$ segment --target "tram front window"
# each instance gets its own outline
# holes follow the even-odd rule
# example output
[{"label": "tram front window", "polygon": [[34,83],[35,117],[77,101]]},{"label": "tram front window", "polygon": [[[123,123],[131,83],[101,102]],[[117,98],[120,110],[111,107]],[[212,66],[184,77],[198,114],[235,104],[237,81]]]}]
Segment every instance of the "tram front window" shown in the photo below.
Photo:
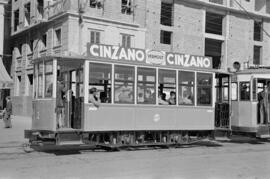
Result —
[{"label": "tram front window", "polygon": [[204,73],[197,73],[197,104],[199,105],[206,106],[210,106],[212,103],[212,74]]},{"label": "tram front window", "polygon": [[95,63],[90,63],[89,84],[89,88],[90,90],[93,86],[94,87],[97,89],[101,103],[111,103],[111,77],[112,65],[107,64]]},{"label": "tram front window", "polygon": [[130,104],[128,103],[133,104],[134,102],[134,80],[135,68],[130,66],[115,65],[115,71],[114,90],[114,101],[115,103]]},{"label": "tram front window", "polygon": [[172,105],[176,105],[176,71],[172,70],[159,70],[159,98],[158,96],[159,104],[161,105],[165,105],[169,104]]},{"label": "tram front window", "polygon": [[138,104],[155,104],[156,102],[156,87],[155,83],[156,79],[156,70],[151,68],[142,68],[138,67],[137,71],[138,75],[138,79],[137,98]]},{"label": "tram front window", "polygon": [[179,86],[178,91],[179,95],[179,105],[194,105],[194,86],[195,76],[194,72],[191,72],[179,71],[178,75],[179,77]]},{"label": "tram front window", "polygon": [[249,101],[250,99],[250,82],[240,82],[240,100],[243,101]]}]

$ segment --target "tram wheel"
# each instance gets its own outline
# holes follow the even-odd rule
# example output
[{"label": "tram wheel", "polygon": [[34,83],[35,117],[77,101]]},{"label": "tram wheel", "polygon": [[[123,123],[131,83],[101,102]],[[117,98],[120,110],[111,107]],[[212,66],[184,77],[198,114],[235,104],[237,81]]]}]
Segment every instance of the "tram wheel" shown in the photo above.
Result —
[{"label": "tram wheel", "polygon": [[33,149],[31,147],[30,143],[28,142],[24,143],[22,145],[24,152],[29,153],[33,151]]}]

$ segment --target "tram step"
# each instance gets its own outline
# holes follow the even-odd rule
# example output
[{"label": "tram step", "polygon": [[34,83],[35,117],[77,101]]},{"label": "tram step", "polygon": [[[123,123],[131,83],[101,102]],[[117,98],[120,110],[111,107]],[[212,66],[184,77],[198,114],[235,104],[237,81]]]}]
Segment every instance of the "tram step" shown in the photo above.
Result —
[{"label": "tram step", "polygon": [[75,132],[70,132],[62,133],[62,132],[57,134],[57,139],[56,141],[57,145],[78,145],[83,144],[81,137],[81,135]]},{"label": "tram step", "polygon": [[65,145],[81,145],[85,144],[81,141],[60,141],[59,140],[58,145],[62,145],[60,146]]}]

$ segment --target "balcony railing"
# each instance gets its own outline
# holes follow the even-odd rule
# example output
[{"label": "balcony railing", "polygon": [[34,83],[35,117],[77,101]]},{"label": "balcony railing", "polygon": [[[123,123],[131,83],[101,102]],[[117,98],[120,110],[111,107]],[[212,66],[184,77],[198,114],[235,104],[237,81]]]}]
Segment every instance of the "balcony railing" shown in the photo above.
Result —
[{"label": "balcony railing", "polygon": [[224,0],[209,0],[209,2],[218,4],[223,5],[224,5]]},{"label": "balcony railing", "polygon": [[32,53],[27,55],[26,68],[29,68],[27,69],[32,68],[33,68],[33,54]]},{"label": "balcony railing", "polygon": [[54,16],[63,12],[66,10],[67,10],[65,6],[66,6],[67,3],[68,5],[69,0],[58,0],[55,2],[52,3],[54,4],[50,4],[44,8],[44,17],[48,19],[50,17]]},{"label": "balcony railing", "polygon": [[16,71],[21,71],[22,67],[22,57],[21,56],[16,58],[16,64],[15,62],[16,66],[15,64],[16,69],[15,67]]}]

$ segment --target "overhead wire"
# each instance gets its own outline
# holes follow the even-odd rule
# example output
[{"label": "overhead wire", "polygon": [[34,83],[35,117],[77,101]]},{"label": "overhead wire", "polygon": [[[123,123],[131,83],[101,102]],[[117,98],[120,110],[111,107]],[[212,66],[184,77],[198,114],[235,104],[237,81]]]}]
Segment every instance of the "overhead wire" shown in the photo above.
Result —
[{"label": "overhead wire", "polygon": [[[246,12],[245,13],[249,19],[255,20],[253,21],[256,23],[258,23],[256,19],[252,17],[252,15],[240,4],[237,0],[233,0],[235,3],[236,1],[236,4],[244,11],[242,12]],[[262,25],[261,27],[263,32],[269,37],[270,37],[270,35],[263,27]]]}]

